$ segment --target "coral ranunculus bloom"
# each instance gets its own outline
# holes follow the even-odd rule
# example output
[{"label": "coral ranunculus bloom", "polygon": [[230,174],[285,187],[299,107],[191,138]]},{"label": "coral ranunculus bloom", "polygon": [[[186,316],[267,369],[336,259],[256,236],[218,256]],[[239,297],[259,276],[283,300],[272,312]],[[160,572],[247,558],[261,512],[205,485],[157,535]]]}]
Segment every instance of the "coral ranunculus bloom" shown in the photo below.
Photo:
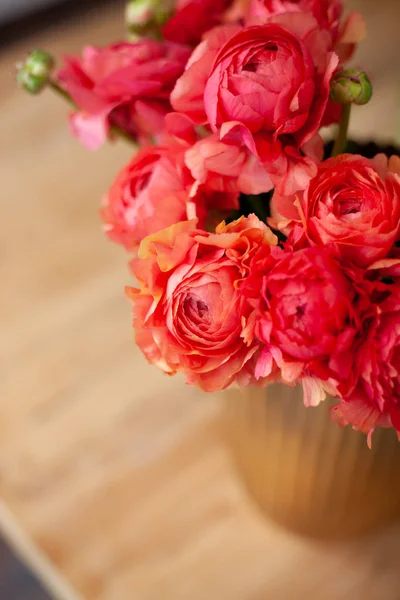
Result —
[{"label": "coral ranunculus bloom", "polygon": [[171,94],[171,103],[175,111],[182,113],[189,117],[197,125],[203,125],[207,123],[207,117],[204,104],[204,90],[214,62],[219,51],[230,38],[242,29],[236,25],[226,25],[224,26],[216,27],[205,34],[203,41],[196,47],[189,59],[186,66],[185,71],[178,80]]},{"label": "coral ranunculus bloom", "polygon": [[250,152],[245,146],[237,146],[220,142],[218,134],[212,134],[199,141],[186,151],[185,161],[193,176],[196,180],[214,190],[227,193],[240,192],[246,194],[259,194],[267,192],[273,188],[273,184],[267,171],[255,155]]},{"label": "coral ranunculus bloom", "polygon": [[372,160],[356,155],[346,154],[319,164],[317,175],[313,178],[303,194],[298,194],[297,198],[286,198],[275,194],[273,200],[274,211],[289,220],[301,219],[307,236],[311,243],[322,247],[333,242],[336,245],[342,257],[351,263],[366,267],[373,262],[386,256],[399,238],[400,224],[400,161],[394,156],[390,161],[385,155],[378,155]]},{"label": "coral ranunculus bloom", "polygon": [[347,260],[366,267],[374,261],[387,255],[399,236],[400,224],[400,176],[389,171],[387,158],[383,155],[377,156],[374,161],[355,155],[343,155],[335,159],[330,159],[319,166],[318,174],[311,182],[304,195],[301,205],[304,211],[304,223],[309,239],[321,246],[332,242],[336,243],[342,256]]},{"label": "coral ranunculus bloom", "polygon": [[229,211],[237,209],[238,190],[213,189],[200,185],[193,178],[184,161],[186,146],[176,143],[161,147],[151,147],[140,150],[128,164],[120,172],[103,201],[102,216],[106,233],[110,239],[122,245],[129,251],[137,249],[143,238],[182,220],[197,216],[199,225],[203,227],[210,211],[225,214]]},{"label": "coral ranunculus bloom", "polygon": [[179,223],[147,238],[141,244],[138,259],[132,262],[133,272],[140,284],[140,289],[127,288],[127,293],[134,303],[134,325],[136,341],[148,360],[170,374],[181,372],[185,374],[187,382],[207,391],[221,390],[244,377],[247,363],[253,358],[258,349],[257,343],[245,340],[246,317],[251,310],[238,288],[238,282],[247,277],[252,256],[262,246],[271,247],[278,241],[267,226],[252,215],[229,225],[221,224],[213,235],[197,229],[195,220]]},{"label": "coral ranunculus bloom", "polygon": [[128,250],[132,250],[138,247],[142,239],[153,233],[187,217],[187,206],[189,199],[189,190],[192,183],[190,176],[185,177],[182,161],[176,160],[177,154],[162,147],[151,147],[140,150],[134,157],[121,171],[114,182],[104,200],[102,211],[102,217],[105,224],[105,231],[110,239],[122,245]]}]

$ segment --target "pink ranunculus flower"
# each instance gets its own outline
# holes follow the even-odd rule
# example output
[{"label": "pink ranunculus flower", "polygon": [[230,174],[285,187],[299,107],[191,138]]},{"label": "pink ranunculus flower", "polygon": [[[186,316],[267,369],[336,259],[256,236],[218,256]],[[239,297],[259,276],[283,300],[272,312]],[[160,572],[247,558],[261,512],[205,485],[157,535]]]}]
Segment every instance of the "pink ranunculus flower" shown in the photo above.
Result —
[{"label": "pink ranunculus flower", "polygon": [[259,24],[269,19],[273,16],[289,12],[311,12],[317,20],[319,27],[329,33],[331,37],[331,45],[337,52],[343,60],[348,59],[352,54],[357,44],[366,37],[366,24],[361,14],[357,12],[351,12],[345,21],[342,24],[343,10],[343,4],[341,0],[252,0],[250,6],[248,22],[252,24]]},{"label": "pink ranunculus flower", "polygon": [[321,246],[335,242],[342,257],[346,260],[366,268],[373,262],[386,256],[399,238],[400,224],[400,177],[397,171],[397,161],[391,160],[381,154],[370,160],[358,155],[344,155],[324,161],[318,165],[318,172],[304,192],[298,194],[295,200],[274,195],[273,204],[274,210],[286,219],[285,224],[291,219],[302,219],[306,234],[311,243]]},{"label": "pink ranunculus flower", "polygon": [[275,364],[280,368],[284,382],[293,384],[303,382],[306,405],[316,405],[324,396],[325,391],[335,395],[351,389],[354,385],[352,366],[353,362],[353,348],[364,322],[364,317],[371,308],[367,293],[360,293],[335,256],[328,248],[305,248],[300,250],[270,256],[262,260],[256,257],[256,263],[252,267],[252,276],[242,284],[243,292],[253,303],[255,312],[249,321],[253,325],[255,337],[263,344],[256,370],[256,377],[267,377]]},{"label": "pink ranunculus flower", "polygon": [[310,178],[316,174],[316,161],[322,158],[318,132],[323,120],[329,96],[331,79],[338,64],[338,56],[329,50],[329,43],[312,14],[299,12],[277,15],[273,21],[263,25],[244,28],[227,42],[218,53],[206,85],[204,95],[206,113],[212,130],[219,132],[221,140],[233,144],[246,145],[265,165],[273,182],[281,193],[290,194],[305,188]]},{"label": "pink ranunculus flower", "polygon": [[136,43],[121,43],[101,48],[88,46],[83,51],[82,57],[70,57],[65,59],[65,64],[58,74],[58,81],[61,86],[71,97],[79,109],[72,113],[70,121],[72,132],[88,149],[96,149],[104,143],[110,132],[110,126],[118,126],[132,136],[142,140],[159,133],[162,128],[165,114],[171,110],[169,96],[177,80],[183,71],[190,52],[188,47],[171,42],[159,42],[152,40],[146,40]]},{"label": "pink ranunculus flower", "polygon": [[247,365],[253,358],[258,349],[257,341],[245,340],[246,318],[251,310],[238,288],[238,282],[248,276],[251,259],[261,246],[269,247],[278,241],[267,226],[252,215],[227,225],[222,223],[213,234],[196,229],[196,221],[178,223],[147,238],[142,242],[137,259],[132,262],[133,272],[140,284],[140,289],[127,288],[127,293],[134,305],[134,325],[136,341],[148,360],[170,375],[180,371],[185,374],[187,382],[207,391],[221,390],[242,377]]},{"label": "pink ranunculus flower", "polygon": [[233,3],[233,0],[178,0],[175,13],[169,20],[163,28],[163,34],[165,39],[187,44],[196,45],[201,41],[203,35],[212,28],[224,22],[224,16]]},{"label": "pink ranunculus flower", "polygon": [[360,345],[356,358],[357,370],[359,374],[358,383],[354,390],[332,409],[333,418],[343,425],[350,424],[355,428],[371,436],[376,426],[393,427],[400,433],[400,287],[398,283],[393,285],[387,285],[385,290],[380,290],[381,299],[377,304],[377,311],[376,318],[372,320],[369,329],[365,336],[364,343]]},{"label": "pink ranunculus flower", "polygon": [[145,148],[139,151],[121,171],[104,199],[104,205],[101,212],[107,234],[110,239],[122,245],[129,251],[135,250],[145,237],[187,218],[198,217],[200,225],[204,225],[209,211],[224,213],[238,208],[238,191],[215,191],[204,187],[194,180],[184,162],[185,151],[186,147],[177,143],[171,143],[167,146]]},{"label": "pink ranunculus flower", "polygon": [[203,125],[207,123],[207,117],[204,104],[204,90],[214,62],[219,51],[224,45],[233,35],[241,30],[241,27],[237,25],[224,25],[214,28],[205,34],[203,40],[194,50],[186,65],[185,72],[178,80],[171,94],[171,103],[175,111],[185,114],[188,117],[197,125]]},{"label": "pink ranunculus flower", "polygon": [[343,5],[341,0],[251,0],[249,13],[250,19],[264,20],[274,15],[289,12],[312,12],[316,18],[321,28],[329,30],[333,27],[338,29],[343,10]]},{"label": "pink ranunculus flower", "polygon": [[213,134],[200,140],[185,152],[185,162],[195,179],[206,188],[221,192],[228,192],[232,193],[239,192],[246,194],[259,194],[267,192],[273,188],[273,184],[267,171],[254,154],[249,151],[247,147],[226,144],[220,141],[218,134]]}]

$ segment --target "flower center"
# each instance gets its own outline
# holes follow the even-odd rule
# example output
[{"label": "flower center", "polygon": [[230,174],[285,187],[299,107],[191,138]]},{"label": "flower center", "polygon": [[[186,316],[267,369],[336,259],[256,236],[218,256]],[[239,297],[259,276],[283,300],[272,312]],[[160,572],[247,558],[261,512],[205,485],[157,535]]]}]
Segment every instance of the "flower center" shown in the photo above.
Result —
[{"label": "flower center", "polygon": [[136,196],[147,187],[151,175],[151,171],[143,174],[136,179],[134,189],[133,191],[135,196]]},{"label": "flower center", "polygon": [[307,329],[307,325],[305,317],[306,313],[306,305],[304,304],[300,304],[296,306],[292,321],[292,327],[303,331]]},{"label": "flower center", "polygon": [[352,215],[355,215],[360,213],[362,209],[363,202],[359,195],[360,194],[347,194],[339,195],[336,199],[335,206],[335,210],[336,216],[340,218]]},{"label": "flower center", "polygon": [[270,63],[274,61],[276,57],[276,53],[278,50],[277,44],[268,44],[262,52],[260,52],[255,60],[251,61],[243,66],[243,71],[255,73],[261,75],[265,74],[270,75]]},{"label": "flower center", "polygon": [[190,295],[185,299],[184,304],[184,310],[185,314],[189,320],[196,324],[203,323],[210,324],[212,320],[211,313],[208,304],[203,300],[193,295]]}]

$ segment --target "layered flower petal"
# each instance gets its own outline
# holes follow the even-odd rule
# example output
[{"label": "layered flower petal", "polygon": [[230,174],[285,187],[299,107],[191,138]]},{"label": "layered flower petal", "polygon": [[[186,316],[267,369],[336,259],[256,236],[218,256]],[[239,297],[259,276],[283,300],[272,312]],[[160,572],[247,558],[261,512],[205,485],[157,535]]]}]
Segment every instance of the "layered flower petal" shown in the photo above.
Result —
[{"label": "layered flower petal", "polygon": [[188,383],[197,386],[206,391],[213,391],[223,389],[235,381],[248,379],[247,365],[258,351],[258,343],[245,339],[246,316],[252,312],[238,288],[238,282],[248,277],[251,258],[262,247],[269,248],[278,241],[268,228],[253,215],[227,225],[222,223],[213,234],[196,229],[196,223],[192,221],[181,223],[148,237],[142,242],[137,259],[132,262],[132,270],[140,284],[140,289],[128,288],[127,293],[134,305],[134,326],[138,343],[148,360],[167,373],[183,372]]},{"label": "layered flower petal", "polygon": [[139,151],[134,157],[120,172],[104,200],[101,214],[105,225],[105,231],[110,239],[121,244],[129,251],[136,250],[143,238],[187,218],[197,218],[202,227],[208,218],[210,211],[222,215],[238,208],[238,190],[234,189],[206,187],[194,179],[184,161],[187,145],[176,141],[165,146],[145,148]]},{"label": "layered flower petal", "polygon": [[387,256],[399,237],[400,225],[400,177],[397,173],[397,161],[380,154],[372,160],[356,155],[342,155],[319,164],[316,176],[310,182],[304,193],[290,198],[276,194],[273,199],[274,211],[286,219],[297,220],[303,222],[307,236],[311,243],[321,246],[334,243],[345,260],[363,267],[367,267],[376,261]]},{"label": "layered flower petal", "polygon": [[[223,22],[227,17],[226,13],[232,6],[234,0],[178,0],[175,12],[168,21],[163,28],[163,34],[165,39],[177,42],[194,45],[199,43],[204,33],[213,27]],[[240,13],[235,15],[232,13],[232,18],[240,18]]]},{"label": "layered flower petal", "polygon": [[330,83],[338,64],[338,57],[330,50],[323,31],[319,29],[317,21],[310,13],[297,12],[279,15],[272,21],[260,26],[247,27],[232,36],[218,52],[204,90],[205,111],[212,130],[220,135],[220,139],[228,143],[246,147],[256,155],[281,193],[291,194],[305,187],[310,179],[316,172],[316,156],[307,155],[307,144],[314,139],[324,119],[330,91]]},{"label": "layered flower petal", "polygon": [[87,148],[96,149],[104,142],[112,125],[120,127],[130,135],[137,138],[141,141],[160,132],[165,114],[171,110],[169,96],[177,80],[184,70],[190,51],[188,47],[171,42],[157,42],[153,40],[145,40],[134,44],[126,43],[115,44],[102,48],[89,46],[83,49],[82,57],[70,57],[65,59],[65,64],[58,74],[57,78],[60,85],[72,98],[79,110],[72,118],[72,131]]}]

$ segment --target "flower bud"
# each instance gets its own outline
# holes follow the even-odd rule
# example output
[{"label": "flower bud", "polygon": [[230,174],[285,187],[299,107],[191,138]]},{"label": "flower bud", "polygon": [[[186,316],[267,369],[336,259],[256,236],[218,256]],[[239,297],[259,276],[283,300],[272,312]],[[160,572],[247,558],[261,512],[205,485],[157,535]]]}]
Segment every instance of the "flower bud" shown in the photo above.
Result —
[{"label": "flower bud", "polygon": [[17,74],[17,82],[23,89],[29,93],[33,94],[37,94],[45,87],[46,83],[42,78],[32,75],[26,67],[19,67]]},{"label": "flower bud", "polygon": [[54,66],[54,59],[52,55],[45,51],[37,49],[33,51],[28,57],[25,64],[26,66],[34,76],[46,76],[50,73]]},{"label": "flower bud", "polygon": [[24,63],[17,66],[17,81],[26,91],[32,94],[38,94],[48,83],[50,74],[54,66],[54,60],[52,56],[45,51],[37,49],[37,50],[32,51]]},{"label": "flower bud", "polygon": [[129,26],[134,26],[143,27],[153,20],[153,8],[154,0],[132,0],[126,4],[125,17],[126,21]]},{"label": "flower bud", "polygon": [[363,105],[369,102],[372,96],[373,90],[372,85],[366,73],[355,69],[348,69],[337,72],[331,84],[330,98],[336,103],[343,104],[350,104]]},{"label": "flower bud", "polygon": [[126,21],[132,34],[145,35],[151,35],[151,33],[156,33],[161,26],[164,25],[173,12],[173,1],[169,0],[131,0],[126,4],[125,15]]}]

